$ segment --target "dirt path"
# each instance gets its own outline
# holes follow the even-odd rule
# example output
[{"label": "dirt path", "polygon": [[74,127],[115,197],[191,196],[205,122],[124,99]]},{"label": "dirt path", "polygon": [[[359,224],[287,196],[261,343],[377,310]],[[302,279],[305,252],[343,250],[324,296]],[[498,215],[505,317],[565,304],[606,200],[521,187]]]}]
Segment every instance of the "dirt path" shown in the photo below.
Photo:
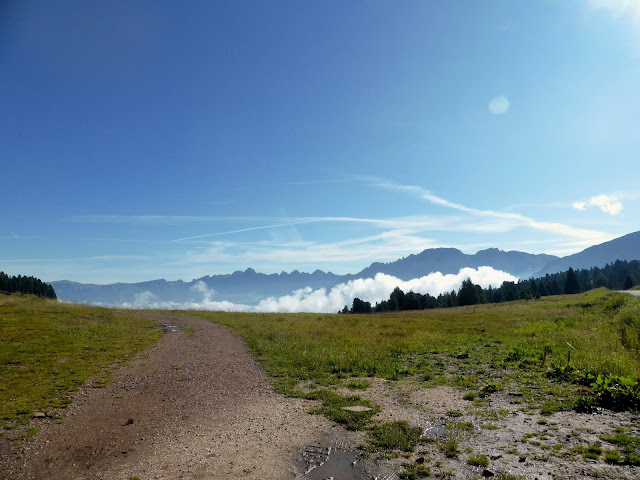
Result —
[{"label": "dirt path", "polygon": [[618,291],[621,293],[627,293],[637,297],[640,297],[640,290],[624,290],[622,291]]},{"label": "dirt path", "polygon": [[310,445],[334,443],[339,439],[355,443],[359,439],[344,437],[347,433],[324,418],[307,414],[309,404],[300,400],[285,398],[273,392],[262,369],[248,353],[243,341],[224,327],[196,318],[154,314],[149,316],[160,323],[176,324],[181,331],[167,333],[148,355],[116,371],[111,382],[104,388],[85,387],[80,391],[71,407],[61,412],[64,422],[58,423],[51,419],[34,419],[31,424],[42,427],[42,432],[25,444],[25,450],[13,452],[6,479],[82,479],[127,480],[134,476],[144,479],[290,479],[302,475],[301,453]]}]

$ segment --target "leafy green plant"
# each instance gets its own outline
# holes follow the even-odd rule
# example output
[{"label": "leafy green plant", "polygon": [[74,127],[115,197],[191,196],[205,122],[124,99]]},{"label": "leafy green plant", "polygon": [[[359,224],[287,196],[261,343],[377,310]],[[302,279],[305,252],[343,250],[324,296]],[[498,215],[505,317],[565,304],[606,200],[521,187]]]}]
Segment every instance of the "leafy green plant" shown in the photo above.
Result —
[{"label": "leafy green plant", "polygon": [[600,406],[614,410],[638,410],[640,407],[640,384],[635,378],[600,374],[592,385],[592,393],[595,398],[595,403]]},{"label": "leafy green plant", "polygon": [[484,386],[480,389],[479,395],[482,397],[486,397],[498,391],[500,387],[497,383],[493,382],[486,382]]}]

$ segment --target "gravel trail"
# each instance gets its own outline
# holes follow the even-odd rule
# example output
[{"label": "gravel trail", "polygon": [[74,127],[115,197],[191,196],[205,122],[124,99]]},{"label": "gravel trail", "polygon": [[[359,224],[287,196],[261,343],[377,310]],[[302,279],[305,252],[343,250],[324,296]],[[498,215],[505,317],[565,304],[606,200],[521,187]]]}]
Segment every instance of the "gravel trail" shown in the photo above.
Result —
[{"label": "gravel trail", "polygon": [[300,462],[302,451],[310,446],[349,441],[348,433],[322,417],[308,414],[309,402],[287,398],[274,393],[261,367],[250,355],[243,340],[222,326],[196,318],[164,314],[145,314],[160,324],[176,325],[180,331],[169,332],[145,355],[114,372],[112,379],[104,388],[82,387],[70,407],[60,412],[64,422],[58,423],[50,418],[33,420],[31,424],[43,428],[40,433],[9,454],[2,466],[9,479],[76,479],[127,480],[135,476],[144,479],[284,479],[301,478],[305,466]]}]

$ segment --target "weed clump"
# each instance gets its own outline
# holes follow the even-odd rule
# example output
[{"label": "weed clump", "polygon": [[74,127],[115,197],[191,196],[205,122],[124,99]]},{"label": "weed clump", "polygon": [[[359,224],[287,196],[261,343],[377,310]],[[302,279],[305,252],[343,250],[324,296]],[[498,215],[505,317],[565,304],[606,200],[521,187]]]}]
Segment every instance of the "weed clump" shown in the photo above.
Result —
[{"label": "weed clump", "polygon": [[448,437],[450,438],[443,439],[440,444],[440,448],[441,450],[447,458],[457,458],[460,452],[458,442],[454,437]]},{"label": "weed clump", "polygon": [[396,421],[375,425],[369,432],[371,446],[375,449],[386,450],[399,450],[407,452],[411,452],[420,441],[422,434],[422,429],[419,427],[412,427],[405,421]]},{"label": "weed clump", "polygon": [[[358,396],[343,396],[331,390],[324,388],[319,388],[307,393],[297,392],[292,396],[296,396],[311,400],[320,400],[322,405],[309,411],[313,414],[321,414],[326,416],[337,423],[344,425],[348,430],[362,430],[370,421],[372,416],[379,411],[379,407],[375,407],[368,401],[363,399]],[[343,409],[343,407],[357,407],[355,406],[365,407],[369,410],[356,411]]]},{"label": "weed clump", "polygon": [[583,455],[584,459],[589,459],[598,460],[601,454],[602,454],[602,450],[600,442],[596,442],[595,444],[589,445]]},{"label": "weed clump", "polygon": [[408,463],[403,465],[403,470],[397,476],[402,480],[415,480],[420,479],[427,478],[431,477],[431,471],[429,467],[423,463],[416,463],[408,464]]},{"label": "weed clump", "polygon": [[497,383],[491,382],[486,382],[484,386],[480,389],[479,396],[482,397],[486,397],[491,395],[499,390],[499,386]]},{"label": "weed clump", "polygon": [[468,465],[483,467],[487,468],[489,464],[489,460],[487,456],[483,454],[477,454],[479,455],[474,455],[469,457],[467,461]]}]

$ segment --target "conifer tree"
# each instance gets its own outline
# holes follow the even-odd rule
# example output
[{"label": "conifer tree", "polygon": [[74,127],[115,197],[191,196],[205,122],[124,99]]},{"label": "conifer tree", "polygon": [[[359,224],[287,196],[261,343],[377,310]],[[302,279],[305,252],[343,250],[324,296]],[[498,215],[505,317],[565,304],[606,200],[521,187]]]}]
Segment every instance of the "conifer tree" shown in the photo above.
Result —
[{"label": "conifer tree", "polygon": [[576,275],[572,267],[570,267],[567,273],[564,291],[565,294],[575,294],[580,292],[580,286]]}]

